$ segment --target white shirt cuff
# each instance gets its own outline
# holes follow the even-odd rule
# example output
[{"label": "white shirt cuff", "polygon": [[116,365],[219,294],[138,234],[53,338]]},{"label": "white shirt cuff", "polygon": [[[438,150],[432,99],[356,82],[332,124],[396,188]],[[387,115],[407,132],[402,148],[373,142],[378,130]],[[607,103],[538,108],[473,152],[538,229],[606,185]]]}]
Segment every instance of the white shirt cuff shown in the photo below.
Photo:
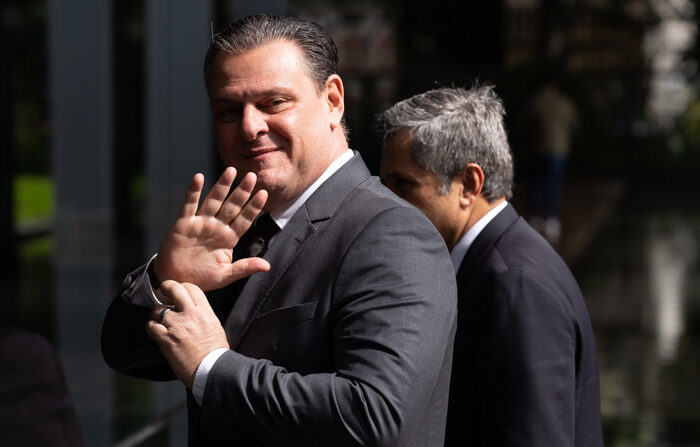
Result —
[{"label": "white shirt cuff", "polygon": [[196,371],[191,391],[194,398],[198,405],[202,406],[203,397],[209,373],[212,368],[221,355],[229,350],[225,348],[217,348],[209,353],[201,362]]},{"label": "white shirt cuff", "polygon": [[159,301],[155,294],[153,290],[148,272],[150,265],[154,261],[157,256],[156,252],[150,259],[147,264],[142,276],[141,281],[145,282],[146,288],[149,291],[150,295],[157,305],[162,305],[162,302]]}]

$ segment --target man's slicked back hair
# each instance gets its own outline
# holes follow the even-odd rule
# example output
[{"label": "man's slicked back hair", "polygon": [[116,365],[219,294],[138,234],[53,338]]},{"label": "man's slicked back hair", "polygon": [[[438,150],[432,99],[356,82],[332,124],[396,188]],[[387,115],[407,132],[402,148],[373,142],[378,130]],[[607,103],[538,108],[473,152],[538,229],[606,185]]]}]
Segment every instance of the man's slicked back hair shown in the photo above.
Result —
[{"label": "man's slicked back hair", "polygon": [[322,90],[328,77],[337,72],[338,60],[337,48],[331,36],[319,25],[313,22],[287,16],[266,15],[261,14],[244,17],[231,23],[222,31],[213,35],[204,62],[204,72],[205,80],[208,86],[211,66],[214,60],[221,51],[233,54],[240,54],[254,49],[276,40],[287,40],[295,43],[301,50],[306,60],[310,77],[315,81],[318,91]]},{"label": "man's slicked back hair", "polygon": [[399,102],[378,116],[378,122],[385,140],[403,131],[410,131],[411,158],[416,164],[436,174],[439,181],[439,193],[446,194],[453,180],[468,163],[477,163],[484,172],[484,183],[481,195],[490,202],[501,197],[511,198],[514,172],[512,157],[507,138],[504,123],[505,111],[502,102],[491,86],[475,86],[469,90],[462,88],[441,88],[425,92]]}]

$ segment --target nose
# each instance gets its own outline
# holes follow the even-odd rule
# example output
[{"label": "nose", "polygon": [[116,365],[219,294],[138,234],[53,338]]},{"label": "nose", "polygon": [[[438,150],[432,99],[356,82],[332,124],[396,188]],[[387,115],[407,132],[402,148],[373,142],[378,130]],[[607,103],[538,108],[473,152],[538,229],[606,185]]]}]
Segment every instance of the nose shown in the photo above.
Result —
[{"label": "nose", "polygon": [[253,141],[260,135],[267,132],[268,130],[265,113],[259,110],[253,104],[249,104],[244,107],[241,125],[244,138],[249,141]]}]

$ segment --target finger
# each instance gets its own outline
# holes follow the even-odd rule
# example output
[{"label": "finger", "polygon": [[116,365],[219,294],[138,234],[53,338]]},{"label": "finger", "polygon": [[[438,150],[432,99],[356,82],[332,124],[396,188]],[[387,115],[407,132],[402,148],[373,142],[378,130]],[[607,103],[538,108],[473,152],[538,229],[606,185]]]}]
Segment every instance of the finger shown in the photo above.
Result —
[{"label": "finger", "polygon": [[158,321],[156,322],[160,321],[160,313],[164,307],[165,306],[158,306],[154,308],[153,308],[150,316],[151,320]]},{"label": "finger", "polygon": [[230,226],[239,237],[249,229],[252,223],[262,210],[266,202],[268,195],[267,191],[263,190],[259,190],[253,197],[243,208],[237,217],[230,224]]},{"label": "finger", "polygon": [[161,285],[159,289],[163,295],[167,298],[178,311],[185,312],[193,307],[195,304],[188,290],[179,282],[171,280],[166,280]]},{"label": "finger", "polygon": [[204,176],[200,173],[196,173],[190,183],[183,202],[180,213],[180,217],[187,217],[195,215],[198,207],[201,192],[204,182]]},{"label": "finger", "polygon": [[219,210],[223,202],[226,198],[235,179],[236,175],[236,170],[232,167],[227,167],[213,186],[203,202],[201,207],[196,215],[215,216]]},{"label": "finger", "polygon": [[163,325],[156,322],[156,321],[151,320],[146,323],[145,330],[150,337],[159,344],[165,340],[168,332],[167,328]]},{"label": "finger", "polygon": [[255,186],[256,181],[256,177],[254,173],[247,173],[236,188],[231,193],[222,205],[218,212],[216,217],[222,221],[227,225],[238,216],[242,208],[249,199],[252,192]]},{"label": "finger", "polygon": [[204,293],[201,288],[194,284],[190,283],[182,283],[182,285],[188,292],[192,300],[195,305],[201,305],[205,303],[208,304],[208,301]]},{"label": "finger", "polygon": [[262,258],[256,257],[251,258],[244,258],[232,263],[228,273],[233,281],[249,276],[255,273],[269,271],[271,267],[269,262]]},{"label": "finger", "polygon": [[[171,306],[157,306],[152,310],[151,315],[151,319],[161,324],[165,325],[165,320],[169,318],[174,310]],[[169,309],[166,311],[164,310]]]},{"label": "finger", "polygon": [[164,295],[160,289],[160,288],[153,290],[154,293],[156,297],[162,304],[166,306],[171,307],[173,306],[173,304],[170,300],[169,296]]}]

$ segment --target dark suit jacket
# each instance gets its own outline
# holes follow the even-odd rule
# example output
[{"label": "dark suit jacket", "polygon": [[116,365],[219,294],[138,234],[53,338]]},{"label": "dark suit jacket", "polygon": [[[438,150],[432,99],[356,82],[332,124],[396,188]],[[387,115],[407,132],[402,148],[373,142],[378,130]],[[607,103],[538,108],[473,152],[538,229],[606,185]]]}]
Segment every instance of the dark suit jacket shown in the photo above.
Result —
[{"label": "dark suit jacket", "polygon": [[72,400],[65,381],[64,371],[57,353],[47,340],[38,334],[10,328],[0,328],[0,445],[8,447],[84,447],[84,441]]},{"label": "dark suit jacket", "polygon": [[[273,269],[251,276],[230,310],[220,315],[231,347],[215,364],[207,381],[202,408],[189,401],[190,438],[192,445],[334,445],[386,445],[426,447],[443,445],[453,341],[456,324],[456,283],[445,244],[427,218],[391,193],[368,171],[357,154],[314,193],[275,238],[265,256]],[[157,348],[142,331],[149,312],[117,297],[108,311],[103,328],[103,353],[108,364],[122,372],[160,381],[174,377]],[[218,297],[209,299],[216,310],[225,309]]]},{"label": "dark suit jacket", "polygon": [[581,293],[568,267],[550,245],[507,205],[479,234],[466,254],[458,272],[459,311],[448,419],[447,446],[603,446],[600,414],[600,394],[595,342],[588,313]]}]

